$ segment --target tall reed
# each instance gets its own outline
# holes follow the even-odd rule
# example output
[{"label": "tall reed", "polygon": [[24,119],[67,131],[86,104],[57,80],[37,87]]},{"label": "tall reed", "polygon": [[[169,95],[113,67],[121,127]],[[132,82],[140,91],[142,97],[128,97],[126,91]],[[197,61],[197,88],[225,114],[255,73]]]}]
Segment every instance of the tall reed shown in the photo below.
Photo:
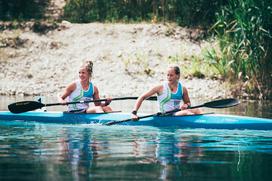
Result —
[{"label": "tall reed", "polygon": [[228,5],[223,8],[217,15],[217,21],[211,29],[215,32],[219,40],[220,53],[214,50],[210,51],[206,57],[212,62],[217,61],[215,66],[221,65],[224,67],[217,68],[221,70],[224,69],[225,76],[229,76],[236,79],[239,78],[248,83],[251,87],[251,92],[259,93],[259,98],[271,98],[272,76],[272,57],[271,53],[272,45],[272,1],[262,0],[230,0]]}]

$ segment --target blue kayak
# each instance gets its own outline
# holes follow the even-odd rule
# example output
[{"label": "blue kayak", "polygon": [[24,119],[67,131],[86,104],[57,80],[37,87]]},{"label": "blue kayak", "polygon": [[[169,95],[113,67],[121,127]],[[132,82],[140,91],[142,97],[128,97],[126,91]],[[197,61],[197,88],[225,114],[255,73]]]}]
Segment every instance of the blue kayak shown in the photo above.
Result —
[{"label": "blue kayak", "polygon": [[[115,125],[139,125],[161,127],[191,128],[223,129],[243,129],[266,130],[272,130],[272,119],[261,118],[231,115],[217,114],[204,114],[200,115],[178,116],[154,116],[142,119],[138,121],[129,121],[121,123]],[[0,111],[0,121],[13,121],[17,120],[22,121],[32,121],[45,123],[74,124],[105,124],[109,122],[125,120],[130,118],[130,113],[124,113],[120,112],[112,113],[105,113],[91,114],[77,113],[55,112],[36,112],[34,111],[17,114],[12,113],[8,111]],[[145,116],[143,114],[139,116]]]}]

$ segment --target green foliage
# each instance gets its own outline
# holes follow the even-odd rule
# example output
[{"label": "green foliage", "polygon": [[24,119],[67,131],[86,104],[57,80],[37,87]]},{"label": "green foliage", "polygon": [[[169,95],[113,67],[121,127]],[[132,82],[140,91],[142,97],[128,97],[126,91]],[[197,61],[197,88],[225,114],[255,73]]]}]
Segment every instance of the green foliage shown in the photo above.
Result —
[{"label": "green foliage", "polygon": [[212,71],[208,69],[208,65],[203,62],[203,59],[201,57],[197,56],[188,56],[190,57],[185,57],[184,56],[185,60],[189,60],[190,61],[186,64],[180,66],[183,67],[183,72],[188,76],[199,78],[204,78],[210,74],[211,72]]},{"label": "green foliage", "polygon": [[146,53],[142,53],[136,52],[134,54],[130,55],[124,55],[126,56],[121,55],[120,57],[121,57],[124,64],[126,73],[130,75],[137,74],[144,74],[149,76],[153,76],[154,74],[154,70],[151,69],[150,63],[148,59],[148,55]]},{"label": "green foliage", "polygon": [[224,5],[229,1],[225,0],[190,0],[192,1],[184,0],[177,0],[174,5],[176,9],[175,10],[177,17],[177,21],[180,25],[184,25],[189,26],[187,25],[196,26],[208,26],[212,24],[216,21],[215,13]]},{"label": "green foliage", "polygon": [[200,78],[211,77],[215,77],[216,71],[213,67],[209,67],[211,66],[206,62],[204,61],[202,56],[198,55],[186,55],[182,53],[183,54],[171,56],[168,57],[167,61],[172,64],[179,65],[181,68],[182,66],[182,75],[185,77],[193,77]]},{"label": "green foliage", "polygon": [[44,15],[44,11],[49,3],[49,0],[1,0],[0,3],[0,20],[13,20],[15,19],[20,20],[33,19],[31,18],[39,19],[43,17]]},{"label": "green foliage", "polygon": [[206,52],[205,55],[206,59],[208,60],[207,62],[217,70],[217,73],[221,75],[223,79],[226,79],[231,73],[231,67],[230,65],[234,62],[228,60],[229,52],[228,54],[227,49],[223,50],[225,53],[222,55],[218,55],[215,49],[213,49],[211,50]]},{"label": "green foliage", "polygon": [[216,34],[220,42],[219,49],[220,47],[220,53],[213,50],[208,53],[206,57],[210,62],[213,65],[225,76],[230,75],[229,72],[233,73],[234,78],[241,78],[245,81],[252,80],[257,80],[263,83],[265,87],[255,86],[259,89],[270,89],[272,85],[271,84],[272,77],[271,73],[272,65],[271,61],[272,55],[271,56],[272,40],[272,1],[262,0],[230,0],[228,5],[223,8],[217,15],[218,20],[212,28]]},{"label": "green foliage", "polygon": [[176,22],[183,25],[192,26],[199,26],[197,25],[205,26],[215,22],[215,12],[228,0],[190,0],[192,1],[184,0],[69,0],[65,7],[64,14],[64,18],[72,22],[78,22],[83,23],[96,21],[100,21],[104,22],[108,21],[112,22],[119,21],[127,22],[142,21],[169,21]]}]

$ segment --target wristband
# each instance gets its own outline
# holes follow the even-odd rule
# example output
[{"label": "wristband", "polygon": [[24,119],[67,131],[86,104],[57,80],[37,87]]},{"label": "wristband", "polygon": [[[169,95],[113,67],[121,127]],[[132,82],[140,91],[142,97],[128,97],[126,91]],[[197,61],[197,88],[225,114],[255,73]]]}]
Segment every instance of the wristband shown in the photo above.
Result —
[{"label": "wristband", "polygon": [[135,110],[131,112],[133,113],[131,114],[137,115],[137,111]]}]

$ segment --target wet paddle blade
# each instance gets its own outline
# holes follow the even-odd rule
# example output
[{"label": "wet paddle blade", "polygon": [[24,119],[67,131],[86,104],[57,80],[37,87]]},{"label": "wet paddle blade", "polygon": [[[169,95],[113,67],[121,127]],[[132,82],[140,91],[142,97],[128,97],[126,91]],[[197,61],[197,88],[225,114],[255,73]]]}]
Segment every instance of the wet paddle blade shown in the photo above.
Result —
[{"label": "wet paddle blade", "polygon": [[239,104],[239,101],[237,99],[229,98],[230,99],[225,99],[217,100],[205,103],[203,106],[203,107],[216,108],[224,108],[231,107],[235,106]]},{"label": "wet paddle blade", "polygon": [[40,103],[41,102],[31,101],[24,101],[20,102],[16,102],[9,105],[8,106],[9,111],[13,113],[21,113],[25,112],[30,111],[44,107],[44,104]]}]

